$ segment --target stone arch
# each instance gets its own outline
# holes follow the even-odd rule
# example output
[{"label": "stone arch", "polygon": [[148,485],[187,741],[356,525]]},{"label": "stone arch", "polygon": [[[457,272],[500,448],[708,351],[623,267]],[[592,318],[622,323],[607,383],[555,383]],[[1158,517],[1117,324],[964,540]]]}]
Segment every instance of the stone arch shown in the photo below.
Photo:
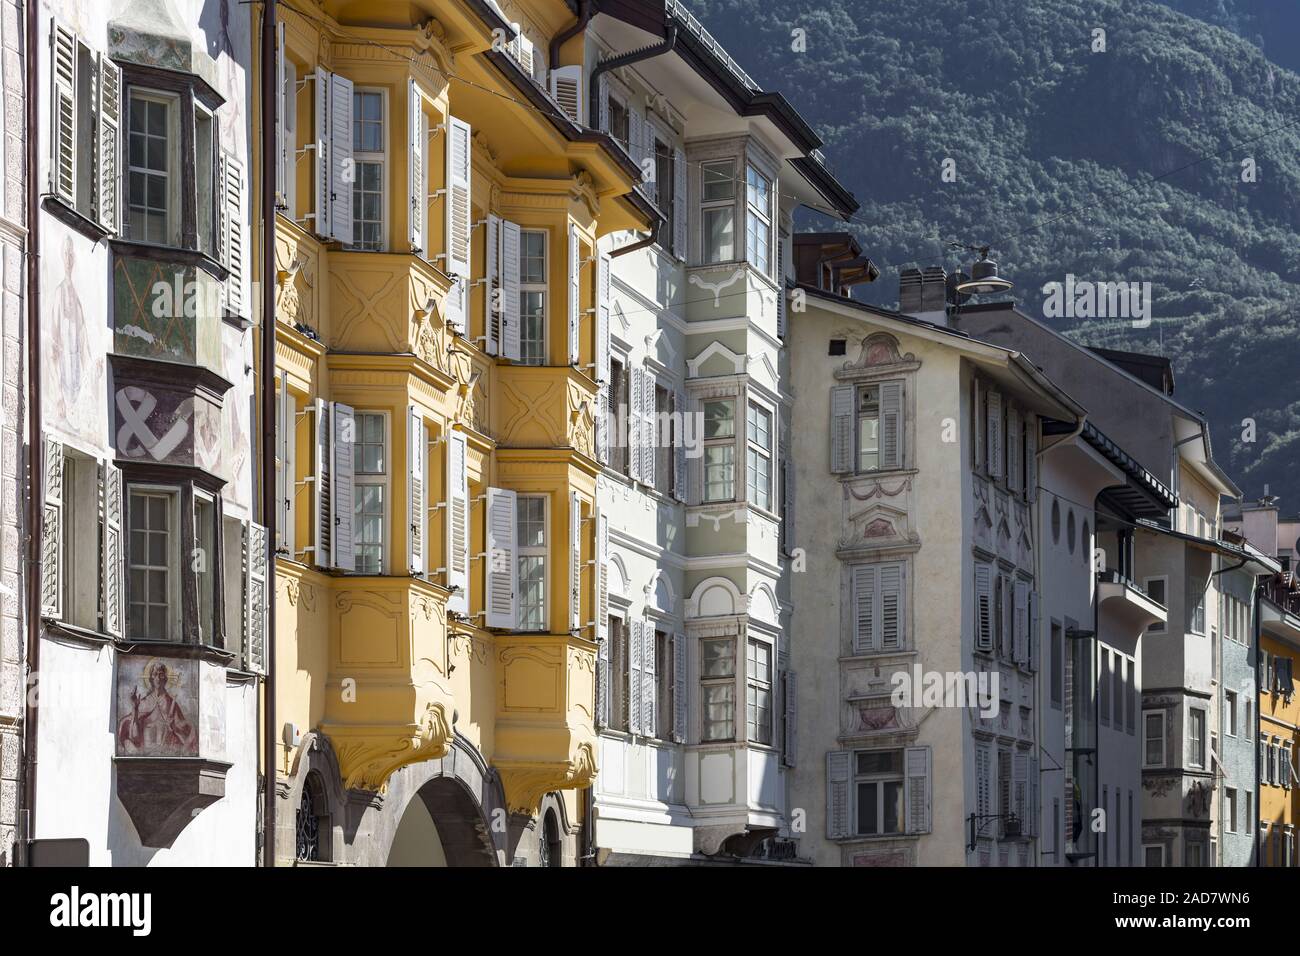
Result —
[{"label": "stone arch", "polygon": [[749,597],[749,614],[752,619],[780,627],[780,605],[770,586],[765,583],[758,583],[751,591]]},{"label": "stone arch", "polygon": [[311,781],[315,783],[318,815],[321,819],[321,861],[341,861],[344,844],[351,835],[347,830],[347,800],[337,759],[328,737],[316,731],[305,733],[296,753],[289,777],[278,784],[279,805],[276,854],[278,858],[291,860],[297,857],[297,814],[302,803],[304,791]]},{"label": "stone arch", "polygon": [[630,578],[623,558],[617,552],[612,552],[609,557],[609,566],[608,587],[609,593],[624,597],[628,596]]},{"label": "stone arch", "polygon": [[730,579],[720,576],[715,576],[703,580],[695,589],[688,603],[687,616],[694,618],[735,615],[745,613],[747,609],[747,599]]},{"label": "stone arch", "polygon": [[676,612],[677,598],[669,576],[661,569],[657,569],[645,587],[645,603],[647,607],[657,610],[664,614],[671,615]]}]

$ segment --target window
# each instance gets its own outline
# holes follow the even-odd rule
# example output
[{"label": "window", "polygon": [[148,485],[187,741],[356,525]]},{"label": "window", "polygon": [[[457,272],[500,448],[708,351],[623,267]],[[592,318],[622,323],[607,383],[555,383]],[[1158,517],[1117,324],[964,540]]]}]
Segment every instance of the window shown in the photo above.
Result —
[{"label": "window", "polygon": [[674,476],[674,448],[670,431],[671,421],[671,391],[656,382],[655,387],[655,416],[653,430],[653,446],[656,459],[654,489],[665,495],[672,493]]},{"label": "window", "polygon": [[629,699],[628,686],[629,681],[627,631],[623,618],[610,616],[608,620],[608,636],[610,651],[610,660],[609,671],[611,678],[609,709],[609,729],[617,731],[626,731],[628,727],[628,703]]},{"label": "window", "polygon": [[674,154],[672,145],[655,136],[653,143],[655,170],[655,178],[651,186],[651,198],[657,208],[665,217],[665,221],[659,233],[665,246],[671,245],[675,227],[673,222],[675,187]]},{"label": "window", "polygon": [[610,382],[608,390],[608,406],[607,425],[610,429],[609,465],[614,470],[624,475],[628,475],[628,439],[627,435],[628,413],[628,379],[623,362],[617,359],[611,358],[610,365]]},{"label": "window", "polygon": [[547,274],[547,233],[542,230],[520,230],[520,351],[522,364],[544,365],[546,360]]},{"label": "window", "polygon": [[703,401],[704,427],[704,502],[731,501],[735,496],[735,399],[718,399]]},{"label": "window", "polygon": [[1247,699],[1244,703],[1244,736],[1246,740],[1252,740],[1254,736],[1254,731],[1252,722],[1253,706],[1253,701]]},{"label": "window", "polygon": [[158,244],[179,245],[179,219],[176,215],[179,193],[179,158],[177,154],[177,99],[173,96],[150,91],[132,90],[129,101],[128,166],[128,236],[133,240]]},{"label": "window", "polygon": [[747,258],[752,266],[767,276],[771,272],[772,192],[770,180],[758,171],[753,165],[748,165],[746,180],[747,232],[746,240]]},{"label": "window", "polygon": [[[1145,579],[1144,590],[1151,599],[1162,606],[1167,607],[1167,577],[1153,577]],[[1166,632],[1166,622],[1157,622],[1148,626],[1147,633],[1152,634]]]},{"label": "window", "polygon": [[386,98],[382,90],[353,90],[353,153],[354,165],[353,200],[353,250],[380,251],[384,248],[386,152],[385,119]]},{"label": "window", "polygon": [[1116,651],[1114,658],[1113,683],[1113,727],[1117,731],[1123,727],[1123,712],[1125,701],[1127,697],[1126,684],[1128,675],[1127,668],[1127,659]]},{"label": "window", "polygon": [[382,413],[358,413],[354,416],[354,436],[353,453],[355,489],[354,494],[354,571],[363,574],[384,574],[386,526],[386,506],[387,474],[386,436],[387,416]]},{"label": "window", "polygon": [[735,641],[731,638],[701,640],[701,679],[703,710],[703,729],[702,738],[703,742],[735,740]]},{"label": "window", "polygon": [[545,495],[519,495],[516,502],[517,516],[519,611],[518,629],[528,631],[546,630],[546,606],[547,512]]},{"label": "window", "polygon": [[1237,790],[1233,788],[1225,788],[1225,807],[1224,811],[1225,821],[1226,832],[1233,833],[1237,832]]},{"label": "window", "polygon": [[1125,730],[1130,735],[1134,735],[1137,709],[1138,690],[1137,685],[1139,677],[1135,658],[1128,658],[1128,691],[1125,710]]},{"label": "window", "polygon": [[93,459],[83,456],[63,446],[62,481],[61,553],[56,560],[62,561],[62,620],[68,624],[102,632],[107,630],[101,616],[100,599],[104,567],[100,557],[103,523],[100,504],[102,482],[98,463]]},{"label": "window", "polygon": [[1224,711],[1225,729],[1226,736],[1237,737],[1237,706],[1238,696],[1236,692],[1232,691],[1225,691]]},{"label": "window", "polygon": [[771,431],[772,413],[752,401],[748,407],[747,430],[747,500],[761,509],[771,510]]},{"label": "window", "polygon": [[179,640],[179,606],[176,570],[179,566],[179,529],[177,525],[177,493],[173,490],[132,488],[128,501],[129,522],[128,587],[128,637],[144,640]]},{"label": "window", "polygon": [[1111,650],[1103,647],[1100,651],[1099,711],[1099,721],[1104,727],[1110,723],[1111,709],[1112,661]]},{"label": "window", "polygon": [[732,160],[701,163],[701,195],[702,259],[705,264],[733,261],[736,257],[734,228],[735,210],[735,166]]},{"label": "window", "polygon": [[751,742],[762,744],[772,744],[772,687],[771,646],[765,642],[751,639],[748,643],[747,672],[747,739]]},{"label": "window", "polygon": [[857,470],[861,472],[878,470],[880,466],[880,449],[879,445],[880,415],[879,386],[868,386],[859,389],[857,399],[857,445],[858,453]]},{"label": "window", "polygon": [[655,661],[656,703],[654,719],[655,723],[654,736],[662,740],[673,740],[674,702],[673,698],[674,684],[672,635],[659,631],[653,632]]},{"label": "window", "polygon": [[628,110],[623,101],[609,93],[607,97],[608,131],[615,140],[630,154]]},{"label": "window", "polygon": [[1199,842],[1188,842],[1185,847],[1185,865],[1189,867],[1201,867],[1205,865],[1204,854],[1205,846]]},{"label": "window", "polygon": [[1191,709],[1189,715],[1190,720],[1189,733],[1189,743],[1190,749],[1189,758],[1191,766],[1202,768],[1206,766],[1205,739],[1206,711],[1199,709]]},{"label": "window", "polygon": [[855,832],[860,835],[881,835],[902,833],[903,824],[903,754],[901,750],[860,752],[855,754],[855,776],[854,780],[856,825]]},{"label": "window", "polygon": [[214,259],[220,259],[217,242],[215,206],[213,202],[203,200],[217,195],[215,191],[216,163],[214,133],[214,118],[212,113],[196,105],[195,112],[195,174],[197,194],[200,199],[197,205],[198,250]]},{"label": "window", "polygon": [[304,781],[299,805],[295,813],[296,849],[295,857],[298,861],[316,862],[328,859],[328,843],[330,819],[326,811],[327,801],[319,773],[313,770],[309,773]]},{"label": "window", "polygon": [[1163,711],[1144,711],[1143,715],[1144,727],[1144,767],[1163,767],[1166,761],[1165,752],[1165,722],[1166,716]]},{"label": "window", "polygon": [[1163,845],[1147,845],[1143,844],[1144,866],[1150,868],[1159,868],[1164,866],[1164,851],[1165,849]]},{"label": "window", "polygon": [[195,539],[195,551],[192,555],[189,565],[195,576],[200,643],[216,646],[218,642],[216,627],[216,576],[221,566],[216,550],[216,505],[212,497],[196,492],[194,496],[193,515]]},{"label": "window", "polygon": [[1051,625],[1050,696],[1051,704],[1054,709],[1061,709],[1063,702],[1063,627],[1058,623],[1053,621]]},{"label": "window", "polygon": [[1197,584],[1190,582],[1188,592],[1196,594],[1196,602],[1190,610],[1189,631],[1194,634],[1203,636],[1205,632],[1205,606],[1206,602],[1205,589]]}]

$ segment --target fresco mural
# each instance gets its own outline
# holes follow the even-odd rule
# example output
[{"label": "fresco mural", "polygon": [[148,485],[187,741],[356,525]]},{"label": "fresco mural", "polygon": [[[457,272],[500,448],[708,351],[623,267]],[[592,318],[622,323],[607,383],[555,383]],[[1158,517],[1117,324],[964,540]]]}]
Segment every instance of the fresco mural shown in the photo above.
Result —
[{"label": "fresco mural", "polygon": [[106,387],[104,355],[106,332],[102,324],[93,324],[91,316],[104,316],[105,302],[94,290],[102,290],[104,283],[92,280],[98,257],[79,254],[72,235],[65,232],[60,238],[55,254],[43,257],[43,284],[50,290],[43,304],[45,335],[42,342],[43,376],[50,387],[44,390],[46,404],[45,421],[67,436],[95,447],[101,446],[107,425],[104,405]]},{"label": "fresco mural", "polygon": [[199,756],[198,714],[198,661],[122,655],[118,658],[116,752],[117,756],[157,756],[166,757]]}]

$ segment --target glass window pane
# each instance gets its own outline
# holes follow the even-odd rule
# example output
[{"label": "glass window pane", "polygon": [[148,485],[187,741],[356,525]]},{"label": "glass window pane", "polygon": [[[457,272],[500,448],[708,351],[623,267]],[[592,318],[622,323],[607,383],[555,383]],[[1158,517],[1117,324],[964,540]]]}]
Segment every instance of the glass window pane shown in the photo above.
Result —
[{"label": "glass window pane", "polygon": [[706,263],[726,262],[735,259],[734,218],[734,209],[730,206],[722,208],[705,209],[703,214],[704,242],[704,259]]},{"label": "glass window pane", "polygon": [[702,659],[702,677],[727,677],[734,676],[734,642],[730,639],[701,641]]},{"label": "glass window pane", "polygon": [[703,405],[704,417],[704,435],[705,439],[716,438],[733,437],[735,433],[735,418],[734,403],[731,399],[705,401]]},{"label": "glass window pane", "polygon": [[859,834],[872,835],[879,832],[879,784],[872,782],[866,782],[858,784],[858,804],[857,809]]},{"label": "glass window pane", "polygon": [[734,198],[734,166],[731,161],[702,164],[702,197],[704,202],[723,201]]}]

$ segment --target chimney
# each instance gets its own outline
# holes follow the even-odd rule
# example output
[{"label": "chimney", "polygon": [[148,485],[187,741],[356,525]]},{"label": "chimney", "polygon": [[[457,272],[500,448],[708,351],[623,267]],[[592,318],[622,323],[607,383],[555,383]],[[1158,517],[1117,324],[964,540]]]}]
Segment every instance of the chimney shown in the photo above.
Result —
[{"label": "chimney", "polygon": [[941,326],[947,326],[947,274],[942,267],[928,267],[922,270],[912,268],[900,270],[899,311],[906,315]]}]

